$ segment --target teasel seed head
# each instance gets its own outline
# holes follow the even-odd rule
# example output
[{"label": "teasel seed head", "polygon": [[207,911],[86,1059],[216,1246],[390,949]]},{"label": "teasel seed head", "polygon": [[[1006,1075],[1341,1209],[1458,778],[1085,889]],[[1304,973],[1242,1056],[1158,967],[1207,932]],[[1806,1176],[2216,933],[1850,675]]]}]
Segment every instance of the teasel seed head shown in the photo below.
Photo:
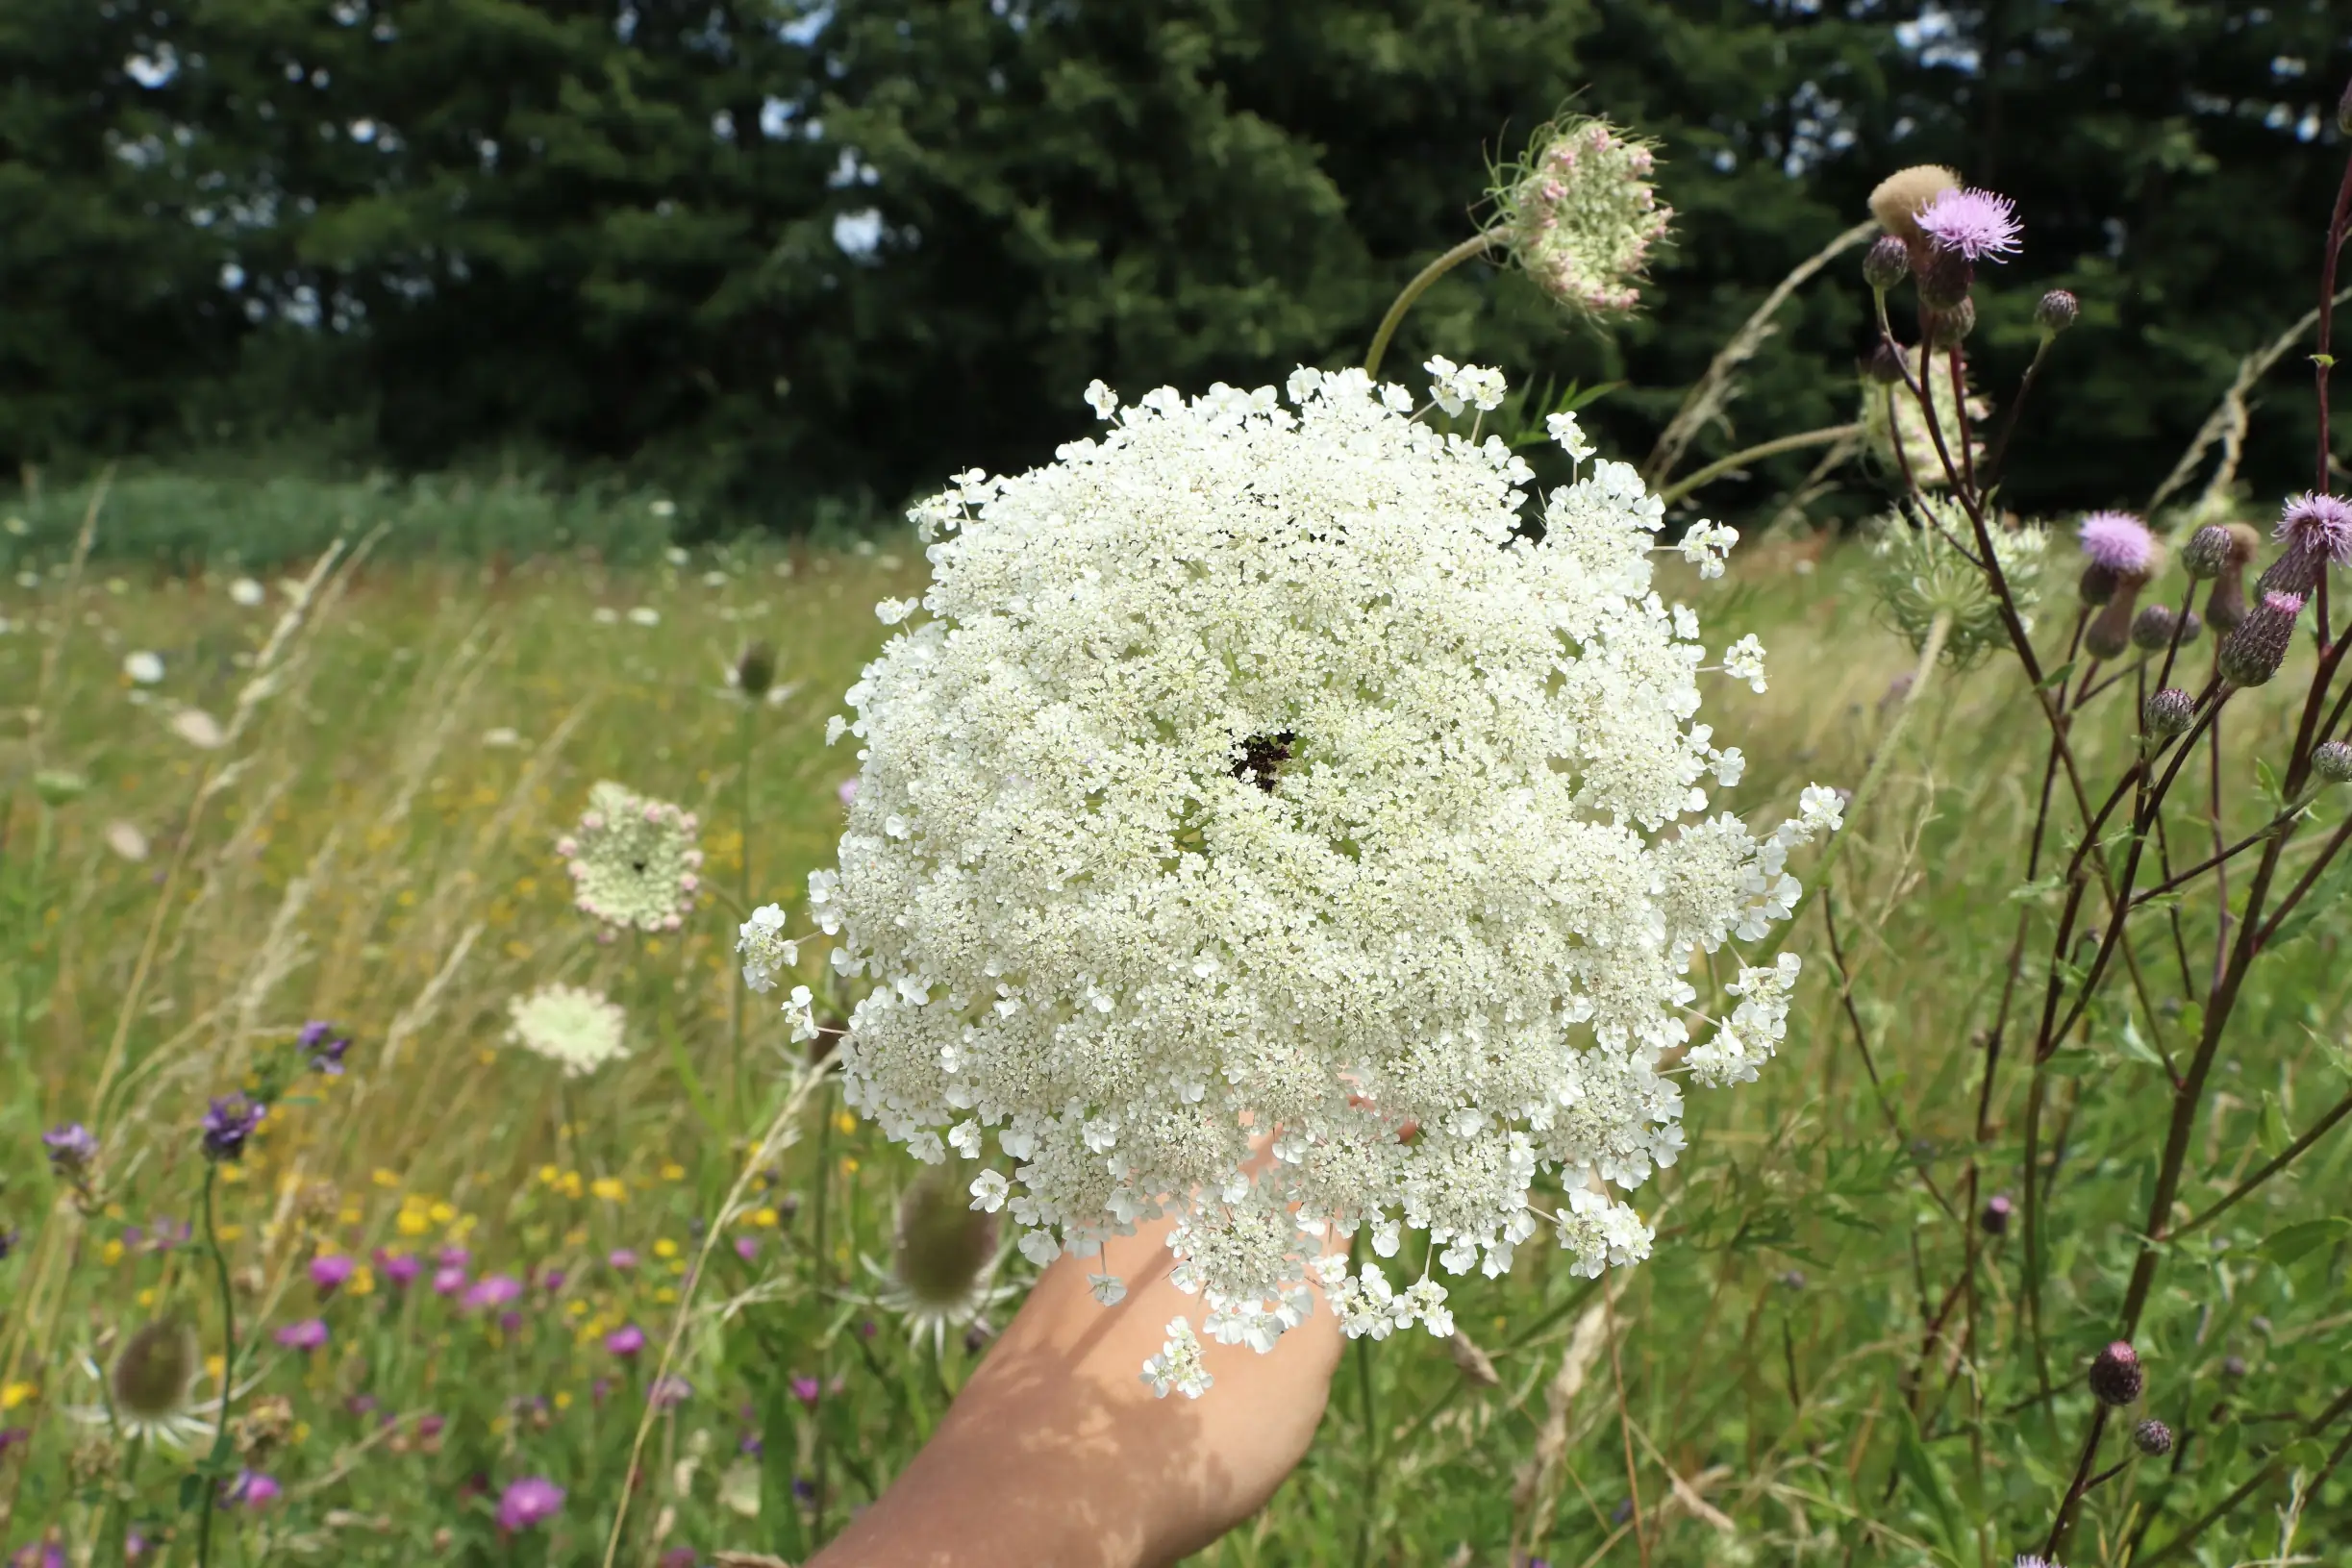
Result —
[{"label": "teasel seed head", "polygon": [[745,698],[754,702],[763,699],[773,684],[777,667],[776,654],[772,646],[763,639],[755,639],[742,650],[735,666],[736,684]]},{"label": "teasel seed head", "polygon": [[144,1424],[164,1421],[183,1410],[198,1369],[201,1355],[192,1328],[174,1316],[146,1324],[132,1334],[118,1354],[109,1375],[109,1387],[114,1409]]}]

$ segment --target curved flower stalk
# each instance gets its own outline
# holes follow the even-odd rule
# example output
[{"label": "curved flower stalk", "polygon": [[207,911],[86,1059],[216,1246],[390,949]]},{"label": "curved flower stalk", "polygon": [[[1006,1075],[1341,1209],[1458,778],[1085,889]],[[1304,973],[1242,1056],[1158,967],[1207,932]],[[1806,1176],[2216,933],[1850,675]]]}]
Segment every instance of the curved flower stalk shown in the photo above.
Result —
[{"label": "curved flower stalk", "polygon": [[[1277,391],[1155,392],[1126,408],[1098,386],[1090,395],[1110,428],[1021,477],[967,476],[915,511],[936,569],[925,599],[879,607],[902,630],[862,676],[829,733],[858,738],[863,769],[835,869],[812,875],[811,905],[840,972],[868,983],[842,1048],[847,1101],[927,1162],[961,1161],[976,1207],[1008,1213],[1037,1264],[1172,1213],[1178,1284],[1204,1297],[1201,1333],[1264,1349],[1310,1309],[1310,1269],[1332,1288],[1351,1333],[1414,1323],[1449,1332],[1439,1270],[1501,1272],[1547,1218],[1588,1269],[1642,1257],[1650,1233],[1621,1198],[1683,1147],[1673,1052],[1702,1084],[1750,1079],[1780,1038],[1793,964],[1733,968],[1739,1007],[1692,1051],[1693,959],[1784,921],[1800,893],[1786,859],[1837,817],[1831,790],[1764,838],[1708,803],[1743,766],[1695,717],[1706,670],[1763,684],[1762,652],[1751,637],[1710,664],[1694,615],[1651,588],[1661,508],[1629,466],[1604,460],[1546,500],[1539,543],[1520,526],[1527,469],[1496,439],[1477,446],[1409,418],[1414,397],[1353,372],[1298,371]],[[1426,1236],[1408,1288],[1345,1274],[1329,1239],[1364,1229],[1383,1258]],[[1458,369],[1455,389],[1474,398],[1500,390]],[[1568,1196],[1548,1205],[1534,1189],[1548,1169]],[[1252,1131],[1271,1136],[1271,1163],[1251,1162]]]}]

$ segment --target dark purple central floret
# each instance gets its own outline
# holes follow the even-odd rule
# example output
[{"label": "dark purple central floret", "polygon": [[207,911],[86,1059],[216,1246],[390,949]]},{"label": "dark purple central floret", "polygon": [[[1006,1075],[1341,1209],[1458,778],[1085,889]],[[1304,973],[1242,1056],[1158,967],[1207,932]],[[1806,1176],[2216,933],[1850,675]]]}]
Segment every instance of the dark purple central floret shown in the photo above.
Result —
[{"label": "dark purple central floret", "polygon": [[67,1123],[44,1132],[41,1140],[53,1172],[62,1177],[74,1178],[87,1171],[96,1158],[99,1151],[96,1139],[82,1123]]},{"label": "dark purple central floret", "polygon": [[241,1094],[213,1100],[201,1123],[204,1153],[210,1160],[235,1160],[240,1157],[248,1140],[266,1113],[266,1107],[249,1101]]}]

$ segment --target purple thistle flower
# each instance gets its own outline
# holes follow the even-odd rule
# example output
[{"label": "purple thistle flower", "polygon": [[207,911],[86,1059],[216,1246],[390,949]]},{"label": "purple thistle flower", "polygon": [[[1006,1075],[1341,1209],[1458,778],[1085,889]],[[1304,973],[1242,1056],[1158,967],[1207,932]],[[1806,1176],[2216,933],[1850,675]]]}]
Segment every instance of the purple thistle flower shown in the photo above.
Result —
[{"label": "purple thistle flower", "polygon": [[432,1282],[432,1287],[437,1294],[445,1297],[452,1295],[463,1289],[467,1282],[464,1270],[458,1266],[443,1266],[436,1270]]},{"label": "purple thistle flower", "polygon": [[328,1076],[340,1076],[345,1070],[344,1058],[352,1043],[348,1036],[336,1034],[334,1025],[325,1021],[313,1020],[305,1024],[297,1038],[297,1047],[307,1055],[309,1068]]},{"label": "purple thistle flower", "polygon": [[265,1115],[267,1107],[248,1101],[242,1093],[213,1100],[201,1123],[203,1152],[208,1159],[233,1161],[240,1157],[247,1142]]},{"label": "purple thistle flower", "polygon": [[404,1289],[415,1282],[422,1270],[421,1260],[415,1256],[403,1253],[388,1253],[379,1248],[374,1255],[374,1260],[389,1283],[395,1287]]},{"label": "purple thistle flower", "polygon": [[2021,227],[2013,201],[1996,193],[1977,188],[1946,189],[1917,214],[1917,225],[1939,249],[1957,253],[1971,261],[1989,257],[1997,261],[2016,253]]},{"label": "purple thistle flower", "polygon": [[2124,511],[2101,510],[2086,514],[2078,529],[2078,538],[2085,555],[2095,564],[2117,574],[2138,574],[2145,571],[2154,557],[2155,545],[2152,534],[2138,516]]},{"label": "purple thistle flower", "polygon": [[497,1323],[502,1332],[512,1334],[519,1330],[524,1320],[520,1311],[509,1310],[500,1314]]},{"label": "purple thistle flower", "polygon": [[608,1264],[615,1270],[625,1272],[635,1267],[638,1260],[638,1256],[633,1250],[626,1248],[618,1248],[609,1253],[607,1260]]},{"label": "purple thistle flower", "polygon": [[692,1387],[684,1378],[674,1375],[667,1375],[656,1380],[647,1394],[648,1403],[658,1408],[668,1409],[682,1403],[691,1395]]},{"label": "purple thistle flower", "polygon": [[358,1265],[348,1255],[327,1254],[313,1257],[309,1266],[308,1272],[314,1288],[323,1296],[330,1295],[349,1280]]},{"label": "purple thistle flower", "polygon": [[550,1295],[561,1292],[567,1279],[566,1271],[559,1269],[550,1269],[541,1278],[539,1282],[540,1287]]},{"label": "purple thistle flower", "polygon": [[96,1159],[100,1149],[94,1137],[83,1124],[76,1122],[63,1124],[42,1134],[41,1140],[53,1173],[62,1178],[78,1182]]},{"label": "purple thistle flower", "polygon": [[747,1263],[756,1260],[759,1255],[760,1247],[758,1239],[749,1235],[741,1235],[737,1237],[734,1243],[735,1250],[739,1258]]},{"label": "purple thistle flower", "polygon": [[546,1478],[534,1476],[512,1482],[502,1494],[496,1512],[497,1527],[504,1532],[513,1533],[541,1524],[558,1513],[565,1498],[564,1490]]},{"label": "purple thistle flower", "polygon": [[658,1568],[696,1568],[698,1558],[694,1549],[687,1546],[678,1546],[665,1551],[658,1561]]},{"label": "purple thistle flower", "polygon": [[608,1353],[620,1357],[634,1357],[645,1348],[646,1337],[642,1330],[634,1324],[627,1324],[605,1335],[604,1346]]},{"label": "purple thistle flower", "polygon": [[248,1469],[242,1471],[225,1485],[222,1497],[223,1505],[259,1510],[282,1496],[282,1486],[273,1477],[265,1473]]},{"label": "purple thistle flower", "polygon": [[2352,565],[2352,504],[2343,499],[2315,492],[2307,492],[2288,499],[2274,536],[2313,556],[2324,555],[2337,565]]},{"label": "purple thistle flower", "polygon": [[282,1327],[274,1335],[275,1342],[285,1348],[306,1353],[317,1350],[325,1346],[329,1338],[329,1331],[321,1319],[309,1318]]},{"label": "purple thistle flower", "polygon": [[442,1249],[438,1256],[438,1262],[444,1267],[463,1268],[470,1263],[470,1253],[465,1247],[450,1246]]},{"label": "purple thistle flower", "polygon": [[28,1544],[9,1558],[10,1568],[69,1568],[69,1560],[62,1545],[54,1541]]},{"label": "purple thistle flower", "polygon": [[521,1282],[507,1274],[493,1274],[483,1278],[465,1292],[463,1304],[468,1310],[493,1307],[503,1307],[518,1298],[522,1292]]},{"label": "purple thistle flower", "polygon": [[806,1406],[813,1407],[821,1396],[822,1387],[818,1379],[807,1376],[793,1376],[789,1381],[790,1393]]},{"label": "purple thistle flower", "polygon": [[414,1429],[420,1439],[429,1440],[438,1437],[446,1427],[446,1419],[436,1413],[428,1413],[419,1418]]}]

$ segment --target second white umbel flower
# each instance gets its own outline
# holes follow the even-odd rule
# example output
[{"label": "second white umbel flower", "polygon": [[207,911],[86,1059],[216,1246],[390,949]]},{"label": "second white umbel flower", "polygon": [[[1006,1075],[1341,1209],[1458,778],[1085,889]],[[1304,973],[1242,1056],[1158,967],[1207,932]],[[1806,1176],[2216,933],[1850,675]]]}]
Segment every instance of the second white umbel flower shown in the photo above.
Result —
[{"label": "second white umbel flower", "polygon": [[[1360,375],[1301,369],[1276,390],[1155,391],[1132,407],[1092,388],[1108,432],[1014,479],[969,474],[915,511],[936,573],[920,608],[847,694],[863,769],[835,869],[812,877],[812,913],[838,941],[834,966],[869,983],[842,1049],[848,1101],[926,1161],[985,1158],[988,1133],[1011,1172],[966,1165],[975,1207],[1006,1210],[1039,1263],[1174,1213],[1175,1282],[1204,1297],[1201,1335],[1264,1349],[1313,1308],[1310,1271],[1331,1289],[1351,1332],[1452,1326],[1433,1270],[1500,1272],[1544,1220],[1590,1270],[1646,1256],[1651,1233],[1620,1197],[1682,1149],[1680,1087],[1660,1067],[1692,1040],[1694,958],[1787,917],[1800,891],[1782,862],[1814,829],[1799,818],[1760,839],[1733,814],[1708,815],[1707,779],[1736,780],[1741,760],[1694,721],[1708,666],[1694,615],[1651,588],[1662,507],[1629,465],[1603,460],[1528,516],[1525,465],[1498,439],[1476,445],[1410,417],[1425,400]],[[1701,1083],[1750,1078],[1779,1037],[1791,961],[1737,975],[1738,1040],[1687,1060]],[[1383,1258],[1417,1232],[1411,1282],[1392,1287],[1369,1257],[1350,1279],[1330,1239],[1364,1227]],[[1188,1328],[1157,1361],[1155,1387],[1203,1387]],[[1567,1197],[1535,1196],[1547,1170]]]}]

